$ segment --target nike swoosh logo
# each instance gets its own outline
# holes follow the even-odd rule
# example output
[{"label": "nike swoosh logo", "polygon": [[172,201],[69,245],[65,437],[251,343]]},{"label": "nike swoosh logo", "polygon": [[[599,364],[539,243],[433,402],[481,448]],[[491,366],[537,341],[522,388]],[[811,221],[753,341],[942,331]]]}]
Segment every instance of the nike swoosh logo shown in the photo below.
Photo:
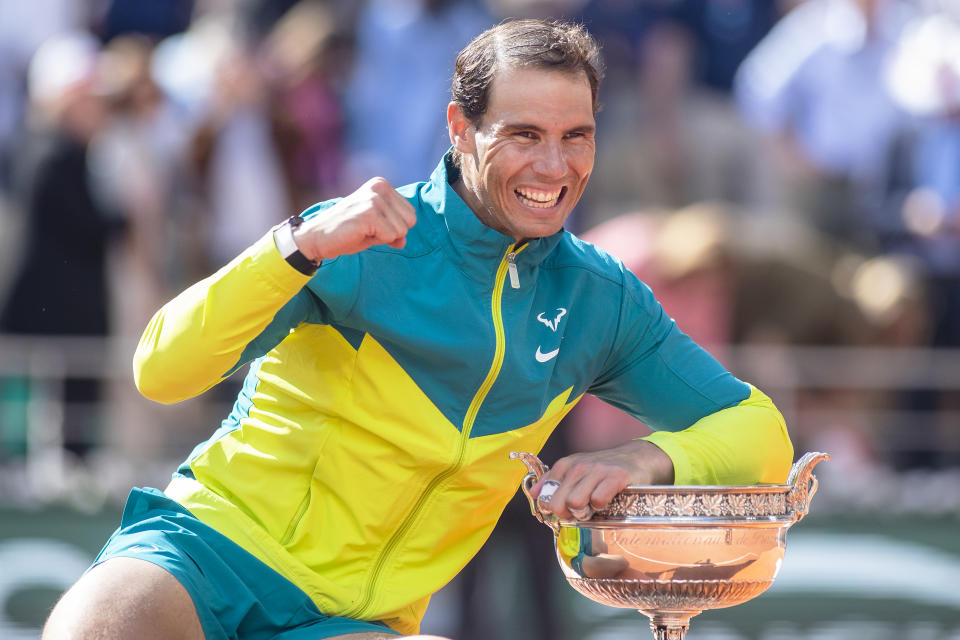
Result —
[{"label": "nike swoosh logo", "polygon": [[544,363],[549,361],[558,355],[559,351],[559,348],[549,352],[545,353],[541,352],[539,345],[535,355],[536,360],[541,363]]}]

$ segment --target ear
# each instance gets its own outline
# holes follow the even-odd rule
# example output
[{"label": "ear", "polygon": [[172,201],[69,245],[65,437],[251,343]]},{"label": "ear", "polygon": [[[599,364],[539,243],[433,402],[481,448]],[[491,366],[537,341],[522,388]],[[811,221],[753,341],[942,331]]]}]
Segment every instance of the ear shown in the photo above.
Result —
[{"label": "ear", "polygon": [[449,102],[447,109],[448,132],[452,146],[463,154],[470,155],[474,152],[475,146],[473,135],[474,129],[468,118],[464,114],[460,107],[455,102]]}]

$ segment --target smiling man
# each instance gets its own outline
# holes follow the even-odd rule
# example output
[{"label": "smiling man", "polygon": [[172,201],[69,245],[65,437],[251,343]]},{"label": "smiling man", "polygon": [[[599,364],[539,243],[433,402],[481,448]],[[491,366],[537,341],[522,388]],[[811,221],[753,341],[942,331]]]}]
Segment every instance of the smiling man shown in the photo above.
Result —
[{"label": "smiling man", "polygon": [[447,114],[451,135],[462,175],[453,188],[484,224],[501,233],[519,240],[549,236],[561,230],[564,222],[582,195],[593,167],[595,151],[595,125],[590,81],[585,73],[558,72],[546,73],[541,69],[519,67],[500,70],[489,88],[489,103],[485,114],[469,116],[457,102],[449,104]]},{"label": "smiling man", "polygon": [[460,571],[483,544],[526,471],[508,456],[514,450],[539,451],[557,424],[585,393],[592,393],[647,422],[656,433],[613,449],[559,459],[534,492],[559,518],[587,518],[628,484],[784,482],[793,450],[780,414],[764,394],[734,377],[675,327],[647,288],[616,260],[562,230],[592,174],[600,61],[596,43],[580,26],[527,20],[506,22],[478,36],[458,57],[447,119],[452,146],[428,181],[395,188],[377,177],[342,199],[320,203],[273,230],[218,272],[188,289],[158,311],[144,332],[133,363],[137,385],[148,398],[170,403],[202,393],[245,364],[252,364],[233,410],[216,432],[189,455],[165,490],[133,489],[119,527],[93,566],[57,605],[45,629],[44,638],[333,638],[371,640],[416,634],[430,596]]}]

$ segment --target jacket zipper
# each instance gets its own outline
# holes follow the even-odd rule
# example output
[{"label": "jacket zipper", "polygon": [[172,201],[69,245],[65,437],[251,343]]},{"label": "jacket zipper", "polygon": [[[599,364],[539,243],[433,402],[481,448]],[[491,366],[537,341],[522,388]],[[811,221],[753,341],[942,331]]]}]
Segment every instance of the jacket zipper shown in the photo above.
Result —
[{"label": "jacket zipper", "polygon": [[502,294],[507,273],[511,265],[516,269],[513,260],[517,252],[521,251],[525,246],[515,250],[515,245],[511,245],[501,261],[495,277],[495,284],[492,296],[492,316],[495,332],[495,352],[493,361],[486,377],[473,398],[464,419],[455,458],[452,464],[432,479],[415,504],[380,552],[363,590],[363,595],[358,605],[341,616],[362,619],[373,602],[374,588],[387,561],[392,555],[400,541],[404,537],[426,502],[439,485],[452,476],[462,467],[467,445],[472,427],[481,406],[499,374],[505,354],[505,335],[502,317]]},{"label": "jacket zipper", "polygon": [[518,271],[515,261],[516,251],[508,251],[506,256],[511,286],[514,289],[519,289],[520,285]]}]

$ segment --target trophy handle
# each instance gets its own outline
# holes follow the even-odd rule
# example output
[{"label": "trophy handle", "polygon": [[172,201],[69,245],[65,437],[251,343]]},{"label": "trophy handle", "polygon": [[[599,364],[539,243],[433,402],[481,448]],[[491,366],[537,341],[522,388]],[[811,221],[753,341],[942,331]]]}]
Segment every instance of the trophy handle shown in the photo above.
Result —
[{"label": "trophy handle", "polygon": [[806,516],[809,511],[810,503],[818,488],[818,480],[812,473],[813,467],[822,461],[831,459],[828,454],[820,452],[809,452],[804,455],[792,466],[787,483],[791,488],[786,496],[787,502],[794,514],[794,523],[798,522]]},{"label": "trophy handle", "polygon": [[528,452],[510,452],[510,459],[520,459],[527,467],[529,472],[523,479],[521,483],[521,488],[529,503],[532,515],[556,533],[560,529],[556,519],[552,514],[544,515],[540,510],[535,499],[530,495],[530,490],[549,469],[536,455]]}]

